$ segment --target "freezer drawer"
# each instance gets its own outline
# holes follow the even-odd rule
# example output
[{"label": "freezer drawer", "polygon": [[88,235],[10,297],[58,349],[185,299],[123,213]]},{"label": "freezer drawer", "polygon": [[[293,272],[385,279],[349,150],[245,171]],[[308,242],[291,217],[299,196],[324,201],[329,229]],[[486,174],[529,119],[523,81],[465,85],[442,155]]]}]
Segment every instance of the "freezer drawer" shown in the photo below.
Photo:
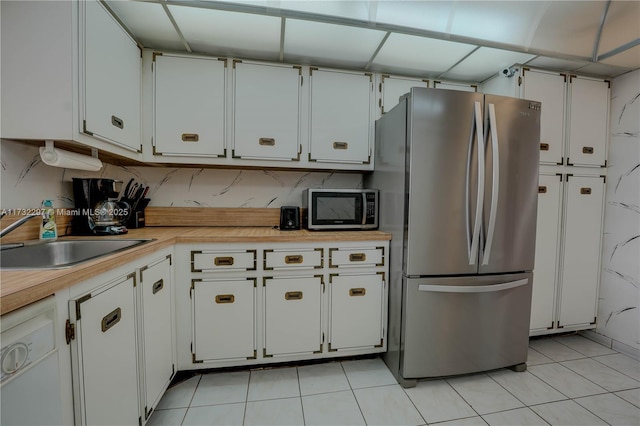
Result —
[{"label": "freezer drawer", "polygon": [[404,278],[404,285],[400,374],[404,379],[412,379],[463,374],[523,364],[527,360],[532,281],[532,273],[492,276],[429,278]]}]

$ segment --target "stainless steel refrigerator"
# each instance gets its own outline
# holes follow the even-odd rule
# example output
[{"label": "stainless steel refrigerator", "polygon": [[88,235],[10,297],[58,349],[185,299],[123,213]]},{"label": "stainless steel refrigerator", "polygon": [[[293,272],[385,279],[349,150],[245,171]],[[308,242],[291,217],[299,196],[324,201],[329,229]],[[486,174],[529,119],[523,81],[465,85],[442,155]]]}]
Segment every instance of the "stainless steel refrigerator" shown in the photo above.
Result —
[{"label": "stainless steel refrigerator", "polygon": [[522,370],[526,368],[535,244],[541,104],[533,101],[474,93],[413,87],[396,106],[376,122],[375,172],[364,177],[365,187],[380,189],[380,229],[392,233],[390,259],[388,345],[385,361],[400,383],[406,387],[415,385],[416,379],[463,374],[506,367]]}]

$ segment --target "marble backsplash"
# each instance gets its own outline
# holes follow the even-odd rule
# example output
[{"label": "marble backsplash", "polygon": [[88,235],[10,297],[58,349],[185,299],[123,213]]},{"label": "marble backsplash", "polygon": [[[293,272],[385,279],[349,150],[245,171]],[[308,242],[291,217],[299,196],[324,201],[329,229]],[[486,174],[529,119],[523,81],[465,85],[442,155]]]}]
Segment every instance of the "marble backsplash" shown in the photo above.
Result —
[{"label": "marble backsplash", "polygon": [[640,70],[616,78],[612,83],[611,99],[610,142],[608,161],[601,278],[596,332],[640,351]]},{"label": "marble backsplash", "polygon": [[75,177],[97,177],[119,179],[125,184],[132,178],[150,188],[148,196],[151,200],[150,206],[200,207],[250,207],[259,208],[272,207],[277,208],[284,205],[301,205],[304,188],[361,188],[362,176],[357,173],[344,173],[296,171],[253,170],[165,167],[126,167],[106,164],[100,172],[90,172],[50,167],[41,161],[37,147],[2,139],[0,146],[1,158],[0,178],[1,182],[0,209],[15,209],[39,207],[43,199],[53,199],[56,208],[74,207],[71,179]]}]

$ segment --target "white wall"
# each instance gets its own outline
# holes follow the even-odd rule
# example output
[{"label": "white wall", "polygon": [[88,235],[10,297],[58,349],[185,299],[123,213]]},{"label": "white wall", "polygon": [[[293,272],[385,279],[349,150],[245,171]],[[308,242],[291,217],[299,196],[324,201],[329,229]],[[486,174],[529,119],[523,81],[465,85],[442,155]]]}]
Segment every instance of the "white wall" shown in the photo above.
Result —
[{"label": "white wall", "polygon": [[607,176],[605,216],[602,261],[602,268],[596,332],[640,351],[640,70],[615,78],[612,83],[611,100],[610,143]]},{"label": "white wall", "polygon": [[217,169],[168,167],[127,167],[107,165],[99,172],[90,172],[50,167],[41,162],[38,147],[2,140],[0,144],[1,180],[0,209],[29,208],[39,207],[43,199],[53,199],[56,208],[74,207],[71,177],[98,177],[119,179],[126,183],[131,178],[150,187],[151,206],[204,207],[279,207],[285,205],[301,205],[303,189],[310,187],[339,188],[358,188],[362,186],[362,176],[357,173],[344,173],[293,171]]}]

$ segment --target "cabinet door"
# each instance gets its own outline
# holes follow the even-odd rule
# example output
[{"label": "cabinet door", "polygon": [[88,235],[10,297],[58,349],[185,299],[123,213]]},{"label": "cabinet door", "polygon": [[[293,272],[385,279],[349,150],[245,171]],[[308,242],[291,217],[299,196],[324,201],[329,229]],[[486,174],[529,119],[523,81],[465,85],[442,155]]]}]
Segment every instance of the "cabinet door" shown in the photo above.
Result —
[{"label": "cabinet door", "polygon": [[380,86],[381,97],[380,101],[381,115],[392,109],[394,106],[398,104],[399,98],[403,95],[408,93],[412,87],[421,87],[428,88],[428,80],[415,79],[396,77],[392,77],[384,75],[381,78],[381,88]]},{"label": "cabinet door", "polygon": [[256,354],[254,317],[255,319],[255,279],[215,279],[210,280],[194,280],[192,297],[194,330],[193,353],[194,361],[256,358]]},{"label": "cabinet door", "polygon": [[568,157],[567,162],[572,165],[597,166],[605,166],[608,135],[609,107],[610,89],[607,81],[589,79],[572,76],[570,80],[570,116]]},{"label": "cabinet door", "polygon": [[477,86],[475,85],[455,83],[453,82],[448,82],[434,81],[434,88],[450,90],[464,91],[469,92],[477,92]]},{"label": "cabinet door", "polygon": [[370,163],[370,141],[372,134],[371,110],[373,91],[372,74],[342,72],[312,69],[310,78],[311,82],[310,117],[310,161],[350,162],[355,163]]},{"label": "cabinet door", "polygon": [[532,304],[530,326],[530,330],[545,330],[553,327],[556,297],[556,289],[559,255],[561,210],[562,206],[562,175],[540,175],[539,180],[535,261],[533,277]]},{"label": "cabinet door", "polygon": [[225,95],[226,61],[204,58],[190,58],[163,54],[154,56],[154,142],[155,146],[154,155],[172,154],[206,156],[225,156]]},{"label": "cabinet door", "polygon": [[98,1],[87,1],[85,5],[84,36],[84,132],[117,144],[133,151],[141,151],[141,52],[137,45]]},{"label": "cabinet door", "polygon": [[299,111],[301,76],[301,69],[295,67],[234,61],[234,157],[282,160],[299,160]]},{"label": "cabinet door", "polygon": [[600,271],[600,264],[602,229],[602,217],[604,194],[604,177],[584,177],[568,176],[565,191],[565,221],[562,276],[559,315],[559,327],[583,324],[591,324],[595,322]]},{"label": "cabinet door", "polygon": [[168,257],[141,270],[141,290],[142,322],[141,327],[144,345],[142,349],[143,359],[144,395],[142,400],[145,407],[145,418],[149,416],[152,410],[157,404],[172,378],[174,371],[173,327],[172,323],[173,299],[171,258]]},{"label": "cabinet door", "polygon": [[566,91],[566,76],[555,73],[542,72],[524,69],[523,75],[522,98],[542,102],[541,115],[540,142],[540,162],[548,164],[563,164],[563,156],[564,126]]},{"label": "cabinet door", "polygon": [[383,305],[384,283],[382,274],[345,275],[341,274],[331,276],[329,288],[330,294],[330,321],[329,350],[335,350],[351,348],[383,346]]},{"label": "cabinet door", "polygon": [[92,425],[96,424],[113,425],[138,424],[139,416],[136,322],[134,274],[125,279],[96,292],[71,302],[70,308],[77,313],[76,330],[77,348],[79,354],[76,367],[80,378],[80,400],[82,416],[81,423]]},{"label": "cabinet door", "polygon": [[321,276],[304,277],[264,278],[264,319],[265,345],[264,356],[282,355],[298,353],[318,353],[322,351],[321,328],[321,313],[323,280]]}]

